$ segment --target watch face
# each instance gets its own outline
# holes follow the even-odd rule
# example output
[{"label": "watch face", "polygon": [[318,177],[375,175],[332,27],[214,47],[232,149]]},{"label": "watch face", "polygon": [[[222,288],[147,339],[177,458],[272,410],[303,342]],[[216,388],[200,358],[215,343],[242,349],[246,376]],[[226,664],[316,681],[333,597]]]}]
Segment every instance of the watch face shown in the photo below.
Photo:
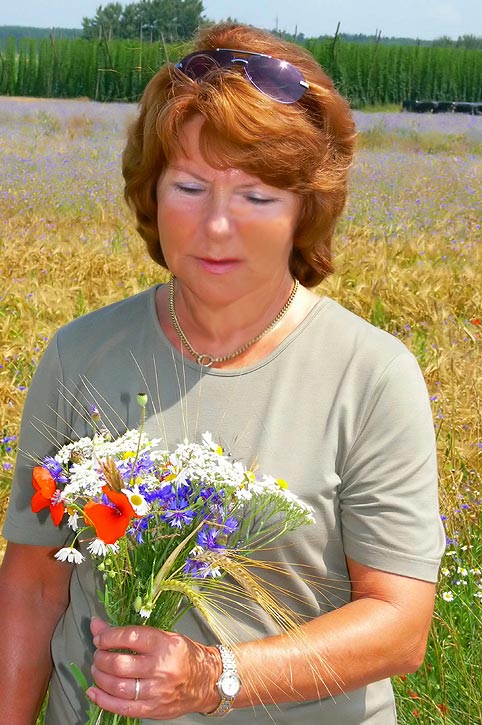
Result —
[{"label": "watch face", "polygon": [[234,698],[238,693],[241,687],[241,683],[239,677],[235,673],[229,672],[224,672],[221,676],[218,682],[218,686],[220,690],[224,696],[230,698]]}]

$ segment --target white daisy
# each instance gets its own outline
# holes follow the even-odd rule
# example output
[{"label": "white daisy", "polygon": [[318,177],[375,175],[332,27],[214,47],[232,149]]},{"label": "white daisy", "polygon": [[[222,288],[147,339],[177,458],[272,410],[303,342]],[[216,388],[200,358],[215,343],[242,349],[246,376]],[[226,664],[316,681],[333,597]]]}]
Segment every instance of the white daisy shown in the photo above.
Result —
[{"label": "white daisy", "polygon": [[442,593],[442,599],[447,602],[452,602],[454,599],[454,595],[451,591],[447,591]]},{"label": "white daisy", "polygon": [[64,547],[55,554],[55,558],[60,561],[78,564],[82,563],[84,561],[84,557],[80,551],[72,547]]},{"label": "white daisy", "polygon": [[141,607],[139,611],[140,616],[144,618],[144,619],[148,619],[150,617],[153,610],[154,606],[152,602],[147,602],[145,605],[141,606]]},{"label": "white daisy", "polygon": [[211,451],[221,455],[223,454],[223,450],[221,446],[216,443],[211,433],[207,431],[202,435],[202,440],[204,445]]},{"label": "white daisy", "polygon": [[138,516],[143,516],[147,514],[149,510],[150,506],[142,494],[139,489],[139,485],[135,484],[131,489],[122,489],[122,491],[128,498],[134,510]]},{"label": "white daisy", "polygon": [[117,542],[113,544],[107,544],[102,540],[97,538],[90,542],[87,548],[90,553],[95,556],[104,557],[110,552],[117,553],[119,549]]},{"label": "white daisy", "polygon": [[79,515],[77,511],[74,511],[69,515],[68,520],[68,526],[75,531],[78,530],[78,521]]}]

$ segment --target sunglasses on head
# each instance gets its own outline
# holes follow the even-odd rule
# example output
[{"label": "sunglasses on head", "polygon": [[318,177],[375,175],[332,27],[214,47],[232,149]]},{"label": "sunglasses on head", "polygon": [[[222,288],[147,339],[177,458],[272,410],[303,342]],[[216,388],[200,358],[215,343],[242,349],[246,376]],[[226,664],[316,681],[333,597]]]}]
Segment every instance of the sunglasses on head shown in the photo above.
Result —
[{"label": "sunglasses on head", "polygon": [[280,60],[265,54],[242,50],[218,48],[211,50],[193,52],[178,62],[175,66],[194,81],[200,81],[212,71],[218,68],[231,68],[237,65],[242,67],[249,82],[263,94],[281,103],[289,104],[297,102],[309,87],[301,72],[289,62]]}]

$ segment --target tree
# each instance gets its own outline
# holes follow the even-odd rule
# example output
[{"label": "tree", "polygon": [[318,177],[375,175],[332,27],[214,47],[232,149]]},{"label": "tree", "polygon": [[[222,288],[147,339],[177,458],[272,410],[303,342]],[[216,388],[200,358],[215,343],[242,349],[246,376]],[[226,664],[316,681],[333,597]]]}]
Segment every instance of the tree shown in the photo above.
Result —
[{"label": "tree", "polygon": [[97,9],[96,16],[92,19],[84,17],[82,22],[83,28],[83,38],[97,38],[102,34],[108,39],[120,37],[120,33],[123,9],[121,3],[108,3],[104,8],[101,4]]},{"label": "tree", "polygon": [[108,39],[117,38],[139,38],[140,34],[147,41],[157,41],[165,38],[171,41],[188,39],[203,21],[202,15],[204,11],[202,0],[140,0],[140,2],[127,4],[124,10],[120,3],[110,3],[104,7],[98,6],[95,18],[83,18],[83,36],[87,38],[97,38],[103,36]]}]

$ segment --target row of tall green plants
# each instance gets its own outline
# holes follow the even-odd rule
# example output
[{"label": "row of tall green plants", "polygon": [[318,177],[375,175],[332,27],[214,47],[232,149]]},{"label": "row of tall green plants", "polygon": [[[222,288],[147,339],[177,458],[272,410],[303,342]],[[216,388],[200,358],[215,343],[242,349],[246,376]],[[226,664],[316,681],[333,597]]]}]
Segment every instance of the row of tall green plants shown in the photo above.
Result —
[{"label": "row of tall green plants", "polygon": [[[166,60],[175,61],[182,55],[184,46],[135,40],[102,40],[98,42],[81,39],[26,39],[17,44],[13,38],[0,54],[0,94],[7,95],[68,98],[85,97],[101,101],[132,101],[139,97],[149,79]],[[482,51],[462,49],[455,47],[387,46],[377,43],[370,45],[340,41],[335,39],[307,39],[306,46],[332,77],[340,90],[357,109],[374,104],[399,104],[405,99],[430,99],[452,101],[482,101]]]},{"label": "row of tall green plants", "polygon": [[374,104],[400,103],[406,99],[431,99],[441,101],[482,101],[482,51],[462,49],[455,47],[428,47],[399,45],[391,46],[376,43],[368,46],[358,43],[336,42],[336,38],[332,40],[307,40],[306,45],[320,64],[331,76],[342,94],[351,100],[353,106],[359,108]]}]

